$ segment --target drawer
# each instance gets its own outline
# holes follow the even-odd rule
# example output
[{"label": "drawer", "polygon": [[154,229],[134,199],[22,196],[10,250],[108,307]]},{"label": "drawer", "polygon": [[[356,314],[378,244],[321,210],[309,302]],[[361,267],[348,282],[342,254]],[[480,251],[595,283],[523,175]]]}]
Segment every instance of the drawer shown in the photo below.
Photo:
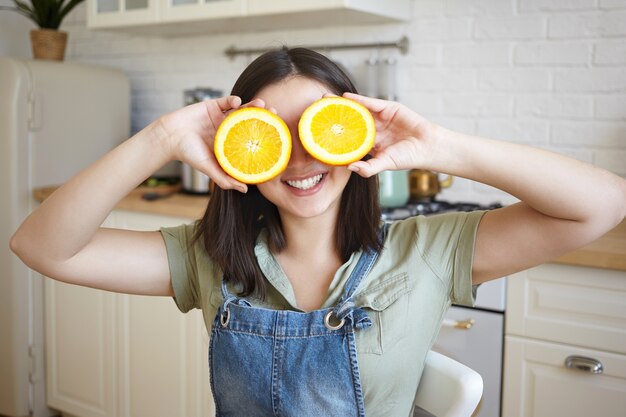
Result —
[{"label": "drawer", "polygon": [[523,336],[562,343],[626,354],[626,272],[622,271],[551,264],[546,264],[509,276],[507,284],[506,334]]},{"label": "drawer", "polygon": [[[626,355],[611,353],[552,343],[520,338],[515,336],[506,336],[505,344],[503,400],[502,417],[553,417],[557,416],[578,417],[614,417],[623,415],[626,405]],[[572,355],[591,358],[603,364],[603,372],[598,374],[565,367],[565,360]]]}]

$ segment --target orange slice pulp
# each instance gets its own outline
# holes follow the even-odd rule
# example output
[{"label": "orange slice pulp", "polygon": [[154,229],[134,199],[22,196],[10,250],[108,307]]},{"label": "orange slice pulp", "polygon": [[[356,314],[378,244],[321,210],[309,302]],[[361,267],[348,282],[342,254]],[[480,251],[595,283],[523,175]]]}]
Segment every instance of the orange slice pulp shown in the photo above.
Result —
[{"label": "orange slice pulp", "polygon": [[316,101],[303,112],[298,126],[300,139],[307,152],[319,160],[330,165],[346,165],[359,160],[369,152],[374,144],[376,133],[374,120],[369,110],[359,103],[343,97],[327,97]]},{"label": "orange slice pulp", "polygon": [[219,163],[226,173],[243,183],[255,184],[267,181],[279,175],[287,166],[290,157],[292,144],[291,135],[287,126],[279,116],[265,109],[253,107],[240,108],[228,115],[220,125],[216,133],[214,143],[214,152]]}]

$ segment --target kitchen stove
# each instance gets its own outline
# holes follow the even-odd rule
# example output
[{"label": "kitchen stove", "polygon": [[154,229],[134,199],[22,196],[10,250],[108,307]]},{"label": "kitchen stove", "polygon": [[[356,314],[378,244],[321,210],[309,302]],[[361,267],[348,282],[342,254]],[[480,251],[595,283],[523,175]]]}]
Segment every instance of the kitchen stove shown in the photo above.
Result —
[{"label": "kitchen stove", "polygon": [[390,208],[383,208],[381,218],[386,221],[400,220],[411,216],[435,214],[447,212],[468,212],[476,210],[489,210],[503,207],[498,203],[494,203],[487,205],[483,205],[475,203],[463,202],[459,202],[453,203],[445,201],[435,200],[421,200],[417,201],[409,201],[405,206]]}]

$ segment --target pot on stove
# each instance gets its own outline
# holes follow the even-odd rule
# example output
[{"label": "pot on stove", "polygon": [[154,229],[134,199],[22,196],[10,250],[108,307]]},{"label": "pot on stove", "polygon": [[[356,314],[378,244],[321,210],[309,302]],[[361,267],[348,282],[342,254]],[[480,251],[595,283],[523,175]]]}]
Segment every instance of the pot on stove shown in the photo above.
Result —
[{"label": "pot on stove", "polygon": [[438,173],[423,169],[414,169],[409,172],[409,180],[410,196],[412,200],[422,200],[434,198],[442,189],[450,186],[453,181],[453,176],[448,175],[443,181],[440,181]]},{"label": "pot on stove", "polygon": [[[182,191],[185,193],[202,195],[203,194],[209,194],[211,182],[209,177],[202,172],[182,162],[181,167],[181,175]],[[189,105],[206,100],[217,98],[223,96],[221,91],[209,88],[194,88],[196,89],[184,90],[184,104]]]}]

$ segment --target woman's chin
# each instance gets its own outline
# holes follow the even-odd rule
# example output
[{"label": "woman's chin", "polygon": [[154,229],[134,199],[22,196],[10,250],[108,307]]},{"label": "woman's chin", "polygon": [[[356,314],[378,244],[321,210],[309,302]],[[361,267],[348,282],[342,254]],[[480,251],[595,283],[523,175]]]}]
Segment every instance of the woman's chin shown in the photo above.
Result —
[{"label": "woman's chin", "polygon": [[282,216],[283,213],[290,217],[304,219],[308,219],[317,218],[324,215],[331,215],[334,219],[337,213],[337,209],[333,208],[332,205],[325,202],[302,201],[295,204],[290,204],[289,206],[279,210]]}]

